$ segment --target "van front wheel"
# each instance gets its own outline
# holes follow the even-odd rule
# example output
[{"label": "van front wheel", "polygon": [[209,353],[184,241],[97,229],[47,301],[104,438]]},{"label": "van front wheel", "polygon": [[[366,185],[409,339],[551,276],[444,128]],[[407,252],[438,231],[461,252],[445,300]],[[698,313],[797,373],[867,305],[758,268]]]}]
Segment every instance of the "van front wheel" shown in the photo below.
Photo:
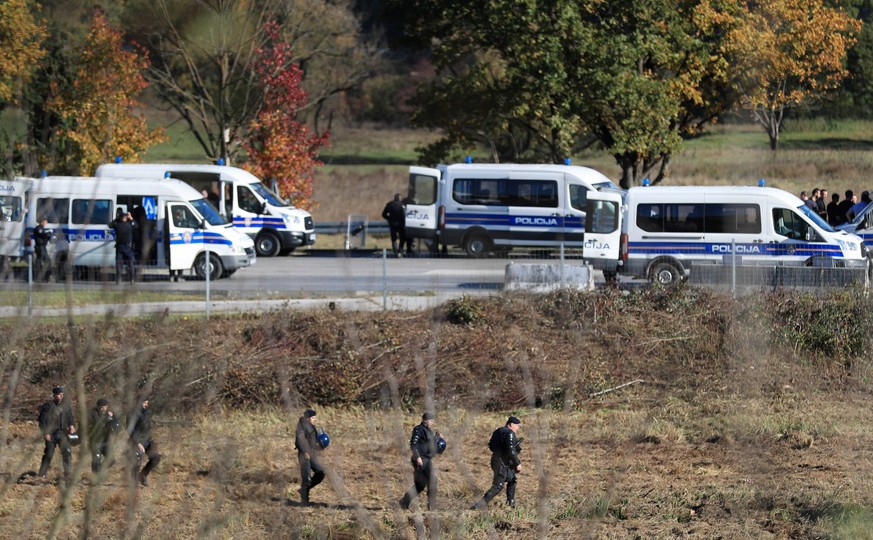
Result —
[{"label": "van front wheel", "polygon": [[480,258],[486,255],[490,249],[490,242],[487,236],[483,233],[472,233],[465,239],[464,246],[465,250],[468,256],[474,258]]},{"label": "van front wheel", "polygon": [[281,244],[278,237],[274,234],[269,232],[265,232],[260,234],[256,237],[255,244],[257,255],[263,257],[274,257],[278,255],[281,248]]},{"label": "van front wheel", "polygon": [[649,274],[651,282],[663,285],[675,285],[680,281],[681,277],[679,269],[675,266],[667,262],[659,262],[652,265]]},{"label": "van front wheel", "polygon": [[220,257],[214,254],[210,253],[209,264],[206,263],[206,258],[204,253],[200,253],[195,261],[194,268],[196,275],[201,279],[205,279],[208,271],[209,273],[210,280],[216,280],[222,277],[224,270]]}]

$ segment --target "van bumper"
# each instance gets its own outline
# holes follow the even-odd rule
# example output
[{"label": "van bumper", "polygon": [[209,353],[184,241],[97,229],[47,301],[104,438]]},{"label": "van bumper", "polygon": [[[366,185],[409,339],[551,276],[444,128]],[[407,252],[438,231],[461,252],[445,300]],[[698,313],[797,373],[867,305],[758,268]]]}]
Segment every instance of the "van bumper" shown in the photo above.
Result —
[{"label": "van bumper", "polygon": [[281,245],[282,249],[292,249],[303,246],[313,245],[316,240],[316,234],[314,230],[309,232],[303,231],[279,231]]},{"label": "van bumper", "polygon": [[221,256],[222,263],[225,269],[229,271],[234,271],[241,268],[252,266],[255,262],[254,250],[252,249],[252,254]]}]

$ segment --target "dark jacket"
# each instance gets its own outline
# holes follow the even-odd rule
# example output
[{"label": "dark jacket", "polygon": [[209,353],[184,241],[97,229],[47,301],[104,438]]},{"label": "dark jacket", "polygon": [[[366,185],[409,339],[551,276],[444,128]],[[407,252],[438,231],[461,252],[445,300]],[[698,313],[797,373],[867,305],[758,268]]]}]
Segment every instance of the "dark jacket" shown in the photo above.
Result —
[{"label": "dark jacket", "polygon": [[321,449],[318,440],[318,435],[316,427],[305,417],[301,416],[296,427],[295,440],[295,447],[301,452],[312,454]]},{"label": "dark jacket", "polygon": [[514,432],[508,427],[504,426],[494,431],[488,445],[490,450],[494,453],[494,455],[499,457],[503,464],[513,469],[520,465],[520,460],[518,456],[518,449],[519,443]]},{"label": "dark jacket", "polygon": [[432,459],[437,453],[436,442],[437,438],[432,430],[427,427],[423,422],[413,428],[410,442],[410,446],[412,453],[412,461],[414,462],[420,457],[428,459]]},{"label": "dark jacket", "polygon": [[151,431],[152,412],[151,408],[141,408],[129,418],[130,439],[133,444],[141,444],[146,447],[152,440],[152,429]]},{"label": "dark jacket", "polygon": [[101,413],[98,408],[92,408],[89,414],[89,420],[88,433],[89,441],[93,447],[103,443],[107,442],[112,432],[116,431],[119,427],[119,423],[115,417],[111,417],[106,413]]},{"label": "dark jacket", "polygon": [[74,425],[74,418],[71,408],[67,402],[63,401],[59,404],[52,400],[44,402],[40,409],[38,420],[39,425],[42,435],[53,434],[59,431],[65,433],[69,433],[70,427]]},{"label": "dark jacket", "polygon": [[32,236],[33,234],[34,243],[38,246],[46,246],[51,238],[51,231],[46,228],[39,223],[33,230]]},{"label": "dark jacket", "polygon": [[406,210],[403,204],[397,200],[391,200],[385,207],[382,213],[382,217],[387,220],[390,226],[401,226],[405,225]]},{"label": "dark jacket", "polygon": [[134,229],[135,225],[133,221],[126,221],[122,219],[117,219],[109,224],[109,228],[115,230],[115,235],[116,247],[125,246],[130,247],[133,245],[134,237]]}]

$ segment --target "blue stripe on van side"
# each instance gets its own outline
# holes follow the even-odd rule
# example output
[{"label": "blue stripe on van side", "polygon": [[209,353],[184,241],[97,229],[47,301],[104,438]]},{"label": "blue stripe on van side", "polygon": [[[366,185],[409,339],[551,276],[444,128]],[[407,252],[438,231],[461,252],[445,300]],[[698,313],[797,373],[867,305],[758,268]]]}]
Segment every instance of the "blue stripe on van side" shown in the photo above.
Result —
[{"label": "blue stripe on van side", "polygon": [[[553,227],[564,228],[564,218],[560,216],[523,215],[503,213],[499,214],[481,213],[447,213],[445,220],[447,226],[471,226],[475,225],[505,227]],[[575,221],[581,222],[581,219]]]},{"label": "blue stripe on van side", "polygon": [[[628,242],[628,254],[654,255],[661,254],[688,255],[722,255],[731,253],[731,244],[722,242],[715,243],[697,242],[683,242],[672,241],[668,242]],[[810,243],[798,244],[788,244],[737,243],[735,248],[738,255],[796,256],[805,257],[824,255],[839,258],[843,256],[842,250],[838,245]]]},{"label": "blue stripe on van side", "polygon": [[233,225],[236,227],[256,227],[261,228],[267,226],[273,227],[277,229],[285,229],[285,222],[281,217],[259,216],[250,216],[246,217],[242,216],[234,216],[233,221]]}]

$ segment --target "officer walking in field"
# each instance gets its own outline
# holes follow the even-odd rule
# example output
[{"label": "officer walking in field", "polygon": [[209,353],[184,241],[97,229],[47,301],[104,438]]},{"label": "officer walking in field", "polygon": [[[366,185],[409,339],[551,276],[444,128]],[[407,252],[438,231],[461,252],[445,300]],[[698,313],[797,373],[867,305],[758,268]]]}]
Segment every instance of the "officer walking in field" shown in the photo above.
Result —
[{"label": "officer walking in field", "polygon": [[427,489],[428,495],[428,510],[437,510],[437,481],[436,470],[433,464],[433,460],[437,454],[442,452],[445,448],[445,442],[438,432],[434,432],[435,417],[433,413],[427,412],[422,415],[422,422],[413,428],[409,444],[412,452],[411,460],[413,468],[413,477],[414,483],[399,501],[400,508],[408,509],[412,500],[418,496],[423,490]]},{"label": "officer walking in field", "polygon": [[297,425],[295,435],[295,446],[298,451],[298,463],[300,468],[301,484],[299,491],[301,498],[301,504],[305,506],[309,505],[309,494],[312,489],[323,481],[325,473],[318,456],[322,449],[326,446],[323,431],[317,427],[317,415],[315,409],[307,409],[300,418]]},{"label": "officer walking in field", "polygon": [[76,433],[73,413],[68,402],[64,400],[64,389],[59,386],[52,389],[53,398],[42,405],[39,412],[38,421],[45,445],[38,477],[45,478],[57,445],[61,448],[62,459],[65,483],[69,485],[72,479],[72,448],[70,437]]},{"label": "officer walking in field", "polygon": [[[162,457],[152,437],[152,411],[150,407],[150,398],[146,396],[141,399],[137,411],[130,416],[128,424],[129,440],[134,456],[131,472],[135,481],[139,481],[144,486],[148,486],[148,477],[151,472],[159,463]],[[149,458],[147,464],[140,470],[143,457]]]},{"label": "officer walking in field", "polygon": [[112,462],[109,455],[110,449],[110,436],[119,429],[120,425],[117,419],[109,408],[108,401],[102,398],[97,400],[96,405],[89,413],[89,419],[88,432],[90,449],[92,456],[91,468],[93,473],[98,473],[103,465],[110,466]]},{"label": "officer walking in field", "polygon": [[494,431],[488,444],[488,448],[492,451],[491,466],[493,473],[492,485],[480,501],[473,508],[484,509],[490,502],[503,488],[506,483],[507,506],[515,507],[516,474],[521,471],[521,463],[518,455],[521,451],[520,442],[516,435],[520,425],[520,420],[514,416],[510,416],[504,426]]}]

